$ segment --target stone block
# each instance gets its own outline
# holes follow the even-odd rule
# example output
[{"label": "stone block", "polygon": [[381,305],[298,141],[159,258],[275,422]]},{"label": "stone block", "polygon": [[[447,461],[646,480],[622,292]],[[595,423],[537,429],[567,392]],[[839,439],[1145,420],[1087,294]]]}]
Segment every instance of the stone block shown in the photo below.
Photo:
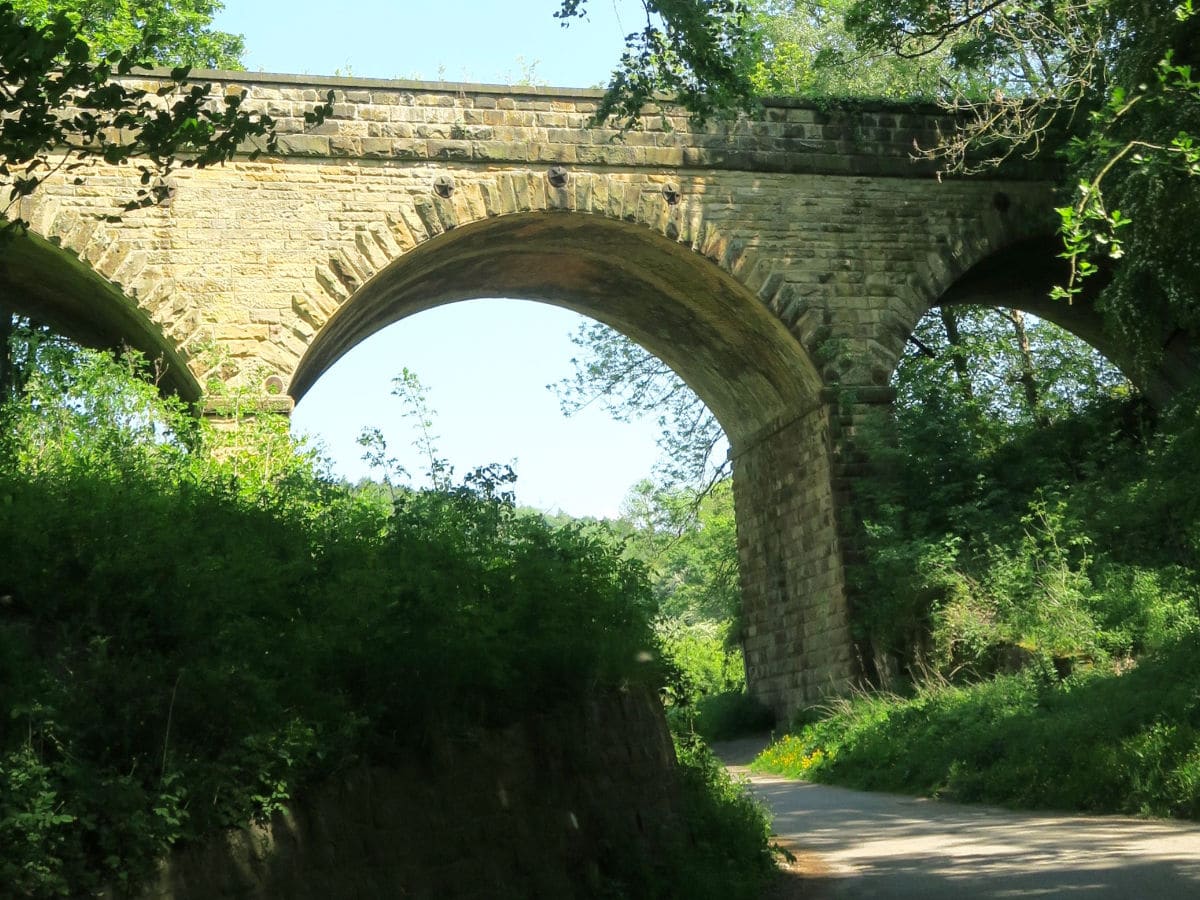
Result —
[{"label": "stone block", "polygon": [[299,135],[283,135],[278,138],[278,152],[285,156],[330,156],[329,138],[323,135],[311,134],[301,134]]}]

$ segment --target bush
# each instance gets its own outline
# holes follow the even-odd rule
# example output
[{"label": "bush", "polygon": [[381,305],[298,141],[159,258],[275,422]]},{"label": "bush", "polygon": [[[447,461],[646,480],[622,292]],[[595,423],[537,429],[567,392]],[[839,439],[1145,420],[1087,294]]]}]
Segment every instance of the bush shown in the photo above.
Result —
[{"label": "bush", "polygon": [[498,491],[505,473],[488,470],[450,491],[401,494],[393,511],[374,492],[357,493],[329,481],[312,457],[295,453],[282,430],[264,423],[257,453],[241,433],[237,451],[213,457],[199,449],[199,428],[104,357],[88,356],[69,384],[35,380],[25,401],[4,408],[4,442],[0,458],[0,544],[7,549],[0,588],[0,877],[26,897],[77,895],[138,882],[173,842],[274,812],[301,786],[364,758],[379,762],[421,745],[431,732],[504,724],[550,705],[576,703],[595,690],[656,676],[649,619],[654,600],[640,564],[621,559],[618,549],[574,526],[553,528],[539,518],[520,516]]},{"label": "bush", "polygon": [[761,897],[763,887],[774,868],[770,841],[771,826],[763,806],[740,784],[733,779],[704,743],[695,739],[682,738],[675,742],[683,778],[684,812],[690,828],[686,837],[692,849],[688,853],[689,865],[677,869],[683,874],[665,896],[721,900],[751,899]]},{"label": "bush", "polygon": [[774,712],[743,689],[739,691],[728,691],[702,697],[696,702],[694,726],[696,733],[707,742],[730,740],[734,738],[765,733],[772,729],[775,724]]},{"label": "bush", "polygon": [[1146,658],[1126,672],[1091,670],[1060,680],[1053,667],[1039,666],[970,686],[926,685],[909,699],[879,694],[862,696],[831,706],[824,715],[768,748],[755,763],[755,769],[861,788],[923,794],[1026,807],[1176,816],[1200,819],[1200,636],[1194,634]]},{"label": "bush", "polygon": [[676,735],[687,736],[697,735],[709,741],[724,740],[768,730],[774,723],[773,713],[747,692],[744,662],[740,647],[731,646],[732,622],[695,621],[689,624],[677,619],[660,618],[655,624],[667,678],[663,694],[669,722]]},{"label": "bush", "polygon": [[900,411],[894,431],[877,422],[864,438],[875,458],[874,477],[862,483],[866,564],[854,570],[855,588],[870,601],[862,605],[860,626],[879,654],[916,678],[929,669],[946,678],[980,678],[1003,670],[1015,654],[1056,658],[1064,665],[1140,655],[1186,634],[1200,621],[1200,492],[1191,461],[1200,449],[1200,418],[1187,398],[1158,421],[1136,400],[1098,401],[1050,424],[1005,424],[983,419],[938,388],[929,404]]}]

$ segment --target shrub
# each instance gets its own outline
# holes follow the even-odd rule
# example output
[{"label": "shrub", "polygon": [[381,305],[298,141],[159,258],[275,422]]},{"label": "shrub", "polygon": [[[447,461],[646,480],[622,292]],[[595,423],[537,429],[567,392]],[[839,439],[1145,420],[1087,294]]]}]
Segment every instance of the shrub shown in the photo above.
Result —
[{"label": "shrub", "polygon": [[828,707],[821,717],[802,726],[766,750],[755,763],[756,769],[862,788],[917,793],[1026,807],[1200,817],[1200,663],[1200,635],[1193,634],[1147,657],[1127,671],[1093,669],[1061,680],[1053,668],[1038,667],[967,686],[928,683],[909,698],[878,694],[860,696]]},{"label": "shrub", "polygon": [[109,359],[91,355],[68,383],[65,403],[49,379],[34,382],[25,401],[4,408],[4,443],[0,458],[0,544],[7,550],[0,591],[0,879],[29,897],[72,895],[138,882],[173,842],[273,812],[300,787],[365,757],[380,762],[421,744],[431,731],[504,724],[548,705],[577,703],[592,690],[658,676],[652,665],[651,591],[641,566],[582,529],[518,515],[500,491],[506,474],[488,470],[450,491],[400,494],[395,509],[329,481],[311,455],[293,453],[279,428],[262,426],[269,452],[255,453],[244,440],[238,452],[214,457],[195,449],[203,438],[180,410],[164,406]]}]

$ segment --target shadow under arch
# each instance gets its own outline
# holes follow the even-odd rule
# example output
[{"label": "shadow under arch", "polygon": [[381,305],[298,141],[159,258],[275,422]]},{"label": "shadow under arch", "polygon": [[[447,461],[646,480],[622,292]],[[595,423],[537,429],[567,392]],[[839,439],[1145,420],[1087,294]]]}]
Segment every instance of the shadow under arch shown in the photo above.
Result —
[{"label": "shadow under arch", "polygon": [[977,262],[954,282],[932,306],[977,305],[1018,309],[1051,322],[1080,338],[1118,367],[1152,404],[1160,407],[1170,402],[1177,393],[1193,383],[1200,368],[1196,350],[1180,336],[1163,336],[1160,342],[1163,351],[1159,359],[1148,366],[1140,362],[1133,351],[1107,330],[1102,316],[1095,307],[1095,299],[1109,281],[1104,271],[1083,282],[1084,292],[1070,303],[1049,296],[1054,285],[1065,285],[1069,277],[1069,263],[1060,257],[1062,250],[1061,240],[1053,234],[1017,241]]},{"label": "shadow under arch", "polygon": [[313,341],[296,370],[289,392],[298,401],[324,371],[357,343],[387,325],[423,310],[462,300],[501,296],[546,302],[590,316],[622,332],[668,364],[701,397],[721,423],[735,450],[777,422],[788,421],[817,400],[822,383],[806,351],[759,299],[708,258],[641,225],[587,213],[548,211],[503,216],[470,223],[431,239],[385,267],[337,311]]},{"label": "shadow under arch", "polygon": [[0,247],[0,304],[8,310],[43,323],[77,343],[97,349],[134,348],[151,360],[162,360],[164,365],[160,388],[190,402],[198,401],[202,394],[200,386],[181,355],[153,321],[116,285],[99,274],[80,258],[31,232],[5,238]]}]

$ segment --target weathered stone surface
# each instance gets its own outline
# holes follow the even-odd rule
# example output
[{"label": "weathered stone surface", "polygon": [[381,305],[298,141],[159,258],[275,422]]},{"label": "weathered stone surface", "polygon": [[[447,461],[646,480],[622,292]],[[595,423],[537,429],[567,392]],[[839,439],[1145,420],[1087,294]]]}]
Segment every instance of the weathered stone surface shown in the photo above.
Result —
[{"label": "weathered stone surface", "polygon": [[570,898],[596,896],[599,882],[616,858],[655,865],[661,849],[685,830],[672,745],[657,696],[641,688],[597,699],[583,708],[562,711],[507,729],[436,740],[423,754],[414,753],[387,768],[361,768],[341,775],[294,802],[266,824],[231,830],[199,846],[179,848],[166,862],[155,885],[142,893],[143,900],[387,900],[394,898]]}]

